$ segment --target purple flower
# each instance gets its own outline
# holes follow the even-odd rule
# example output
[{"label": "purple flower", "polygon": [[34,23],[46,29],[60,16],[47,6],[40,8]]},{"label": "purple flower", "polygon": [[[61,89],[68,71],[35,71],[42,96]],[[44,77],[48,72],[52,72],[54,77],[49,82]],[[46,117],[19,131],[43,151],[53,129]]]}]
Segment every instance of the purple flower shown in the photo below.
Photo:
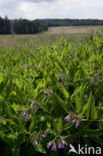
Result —
[{"label": "purple flower", "polygon": [[27,118],[31,119],[33,118],[29,115],[28,114]]},{"label": "purple flower", "polygon": [[23,120],[32,119],[32,117],[24,112],[22,112],[22,116]]},{"label": "purple flower", "polygon": [[30,109],[34,109],[34,107],[33,102],[30,106]]},{"label": "purple flower", "polygon": [[23,120],[27,120],[27,117],[25,112],[22,112],[22,116]]},{"label": "purple flower", "polygon": [[46,130],[43,135],[42,134],[43,138],[46,138],[48,134],[48,132]]},{"label": "purple flower", "polygon": [[60,80],[62,80],[62,74],[60,74],[59,77]]},{"label": "purple flower", "polygon": [[37,145],[37,140],[34,140],[33,143],[33,145]]},{"label": "purple flower", "polygon": [[68,145],[66,141],[62,139],[60,139],[58,143],[58,148],[61,149]]},{"label": "purple flower", "polygon": [[40,106],[42,105],[38,102],[37,105]]},{"label": "purple flower", "polygon": [[26,113],[24,112],[22,112],[22,117],[25,117],[26,115]]},{"label": "purple flower", "polygon": [[72,119],[72,123],[76,122],[75,118],[73,121]]},{"label": "purple flower", "polygon": [[73,55],[69,54],[70,59],[73,57],[71,56]]},{"label": "purple flower", "polygon": [[64,148],[64,145],[62,141],[60,140],[58,144],[58,148],[60,149]]},{"label": "purple flower", "polygon": [[69,122],[70,125],[72,123],[72,119],[71,121],[69,114],[66,118],[65,116],[65,120],[68,122]]},{"label": "purple flower", "polygon": [[49,98],[50,96],[50,94],[47,94],[46,97]]},{"label": "purple flower", "polygon": [[52,151],[56,151],[57,147],[56,149],[56,144],[54,143],[52,147]]},{"label": "purple flower", "polygon": [[68,146],[67,142],[64,140],[62,140],[62,143],[66,146]]},{"label": "purple flower", "polygon": [[77,120],[75,127],[78,128],[80,126],[80,122],[78,121]]},{"label": "purple flower", "polygon": [[38,107],[36,106],[33,107],[35,108],[33,109],[38,110]]},{"label": "purple flower", "polygon": [[47,145],[47,148],[50,148],[51,147],[53,143],[51,142],[50,141]]},{"label": "purple flower", "polygon": [[90,84],[94,85],[96,83],[92,80],[91,79]]},{"label": "purple flower", "polygon": [[53,91],[51,90],[50,89],[50,93],[53,94]]},{"label": "purple flower", "polygon": [[99,83],[102,81],[99,79],[96,81]]},{"label": "purple flower", "polygon": [[38,106],[42,105],[39,103],[38,102],[35,106],[33,103],[30,105],[30,109],[33,109],[38,110]]},{"label": "purple flower", "polygon": [[41,137],[43,136],[40,136],[40,140],[41,142],[43,138]]}]

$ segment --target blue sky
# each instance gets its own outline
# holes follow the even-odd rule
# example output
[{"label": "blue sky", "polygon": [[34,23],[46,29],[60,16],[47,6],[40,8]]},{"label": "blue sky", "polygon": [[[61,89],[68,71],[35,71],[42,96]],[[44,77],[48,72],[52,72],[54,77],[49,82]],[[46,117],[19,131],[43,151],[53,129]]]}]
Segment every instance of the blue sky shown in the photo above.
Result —
[{"label": "blue sky", "polygon": [[4,17],[6,14],[11,19],[19,18],[22,17],[20,18],[32,19],[30,20],[34,19],[41,18],[39,19],[48,18],[75,18],[84,19],[88,18],[97,19],[103,19],[103,0],[0,0],[0,16]]}]

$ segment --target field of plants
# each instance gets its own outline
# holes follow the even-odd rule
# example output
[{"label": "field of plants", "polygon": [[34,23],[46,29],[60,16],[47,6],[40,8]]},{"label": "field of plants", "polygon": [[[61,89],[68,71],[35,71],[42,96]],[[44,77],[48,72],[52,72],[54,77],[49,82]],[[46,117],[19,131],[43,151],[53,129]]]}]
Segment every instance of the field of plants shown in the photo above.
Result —
[{"label": "field of plants", "polygon": [[46,45],[43,47],[39,46],[38,48],[31,48],[28,42],[28,49],[25,45],[21,47],[14,47],[12,42],[12,47],[2,46],[0,50],[0,156],[58,156],[62,155],[67,156],[72,156],[76,154],[68,153],[70,149],[70,145],[73,145],[77,150],[77,145],[85,146],[100,147],[103,149],[103,32],[99,31],[98,33],[90,35],[87,40],[83,43],[78,42],[78,46],[74,46],[69,42],[62,38],[54,43]]}]

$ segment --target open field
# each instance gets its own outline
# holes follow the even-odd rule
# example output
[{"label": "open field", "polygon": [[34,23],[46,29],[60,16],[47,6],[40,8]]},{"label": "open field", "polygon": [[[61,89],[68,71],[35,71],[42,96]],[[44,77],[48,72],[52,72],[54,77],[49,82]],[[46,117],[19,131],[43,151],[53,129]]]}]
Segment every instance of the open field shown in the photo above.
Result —
[{"label": "open field", "polygon": [[99,27],[100,26],[66,26],[68,27],[64,26],[66,27],[53,27],[49,28],[49,29],[48,33],[51,34],[83,34],[90,33],[92,31],[97,31]]},{"label": "open field", "polygon": [[74,44],[80,42],[78,41],[82,41],[83,42],[88,35],[93,31],[97,31],[99,28],[98,26],[94,26],[90,27],[91,26],[85,26],[85,27],[83,26],[79,27],[81,26],[75,27],[76,26],[72,27],[55,27],[49,28],[48,32],[40,33],[41,34],[29,35],[1,35],[0,38],[0,47],[5,47],[3,46],[12,47],[28,47],[28,46],[32,48],[39,47],[41,45],[50,44],[54,42],[54,43],[62,37],[67,40],[67,41],[72,43]]}]

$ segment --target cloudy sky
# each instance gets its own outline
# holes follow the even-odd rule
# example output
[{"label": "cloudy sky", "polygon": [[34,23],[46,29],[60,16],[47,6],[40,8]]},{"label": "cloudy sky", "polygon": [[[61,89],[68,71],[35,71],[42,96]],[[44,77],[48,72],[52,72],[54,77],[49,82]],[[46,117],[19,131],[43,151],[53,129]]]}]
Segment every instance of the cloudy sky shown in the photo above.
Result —
[{"label": "cloudy sky", "polygon": [[103,19],[103,0],[0,0],[0,16],[3,17],[7,14],[10,19],[20,18],[20,17],[28,19],[34,19],[41,18],[39,19],[46,18],[84,18]]}]

